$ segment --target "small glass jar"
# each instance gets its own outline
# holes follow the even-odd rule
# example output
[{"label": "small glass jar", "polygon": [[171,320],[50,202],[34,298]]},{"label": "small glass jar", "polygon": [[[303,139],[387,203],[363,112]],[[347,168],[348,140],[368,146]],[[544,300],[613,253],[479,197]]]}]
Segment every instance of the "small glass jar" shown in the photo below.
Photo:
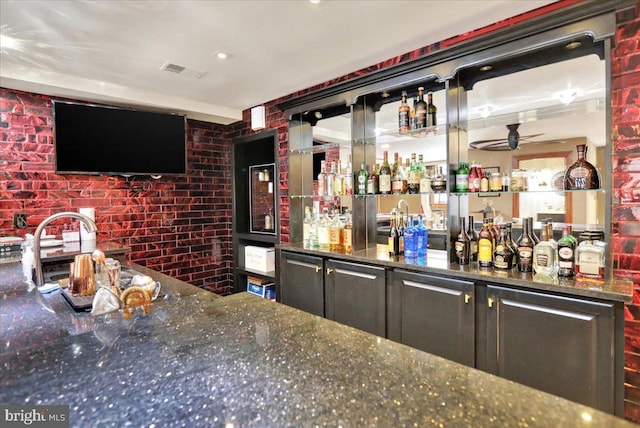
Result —
[{"label": "small glass jar", "polygon": [[513,169],[511,175],[511,191],[518,192],[523,191],[527,191],[527,174],[525,170]]},{"label": "small glass jar", "polygon": [[502,190],[502,178],[500,173],[498,172],[492,172],[490,176],[489,183],[489,187],[490,191],[494,192],[498,192]]}]

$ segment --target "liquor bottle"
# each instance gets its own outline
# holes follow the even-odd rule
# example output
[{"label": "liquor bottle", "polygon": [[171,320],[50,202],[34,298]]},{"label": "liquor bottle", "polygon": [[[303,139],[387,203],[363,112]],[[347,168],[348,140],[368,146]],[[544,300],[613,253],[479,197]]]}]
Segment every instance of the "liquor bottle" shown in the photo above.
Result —
[{"label": "liquor bottle", "polygon": [[469,174],[469,192],[479,192],[480,190],[480,177],[478,174],[478,170],[475,161],[471,163],[471,168]]},{"label": "liquor bottle", "polygon": [[586,156],[587,148],[585,144],[576,145],[578,159],[566,170],[564,177],[564,189],[567,190],[594,189],[600,189],[600,181],[599,172],[596,167],[586,160]]},{"label": "liquor bottle", "polygon": [[434,93],[430,92],[427,95],[428,100],[427,103],[427,111],[426,126],[429,127],[433,127],[437,125],[436,115],[437,113],[437,108],[433,103],[433,94]]},{"label": "liquor bottle", "polygon": [[342,164],[340,160],[334,162],[336,170],[334,180],[334,195],[344,195],[344,177],[342,174]]},{"label": "liquor bottle", "polygon": [[431,187],[434,192],[446,192],[446,185],[447,181],[445,176],[443,172],[442,165],[438,165],[436,174],[433,177],[431,181]]},{"label": "liquor bottle", "polygon": [[388,251],[390,256],[395,256],[399,255],[399,239],[397,227],[397,217],[395,209],[391,211],[390,227],[390,231],[388,237]]},{"label": "liquor bottle", "polygon": [[431,176],[430,169],[425,166],[421,174],[420,181],[420,193],[429,193],[433,191],[431,187],[431,181],[432,177]]},{"label": "liquor bottle", "polygon": [[325,251],[330,251],[330,221],[328,217],[328,209],[324,208],[321,216],[318,223],[318,237],[319,249]]},{"label": "liquor bottle", "polygon": [[467,234],[465,222],[465,217],[460,217],[460,231],[458,235],[454,244],[457,262],[460,265],[465,265],[469,264],[470,260],[471,248],[470,250],[471,241],[469,235]]},{"label": "liquor bottle", "polygon": [[320,249],[319,240],[319,217],[317,209],[313,208],[311,221],[309,227],[310,227],[309,232],[309,249]]},{"label": "liquor bottle", "polygon": [[369,175],[366,169],[365,162],[361,162],[361,167],[357,174],[357,195],[367,195],[367,183]]},{"label": "liquor bottle", "polygon": [[269,208],[267,213],[264,217],[264,229],[267,231],[273,231],[274,229],[274,222],[273,209]]},{"label": "liquor bottle", "polygon": [[330,171],[326,176],[326,183],[325,187],[326,195],[324,196],[331,197],[335,195],[335,193],[334,183],[336,176],[336,166],[335,162],[331,162]]},{"label": "liquor bottle", "polygon": [[415,111],[415,121],[416,129],[421,129],[427,127],[427,104],[424,100],[424,88],[419,86],[418,91],[418,100],[416,104]]},{"label": "liquor bottle", "polygon": [[343,223],[341,222],[339,212],[336,210],[334,210],[333,218],[330,223],[329,234],[330,232],[330,251],[341,251],[343,248]]},{"label": "liquor bottle", "polygon": [[533,217],[530,217],[526,219],[529,224],[529,235],[534,244],[534,245],[540,242],[539,238],[536,234],[534,230],[534,224]]},{"label": "liquor bottle", "polygon": [[488,268],[492,267],[493,261],[493,236],[490,230],[490,226],[489,219],[485,218],[483,221],[483,226],[478,236],[478,261],[479,267],[484,268]]},{"label": "liquor bottle", "polygon": [[496,229],[494,222],[492,217],[488,217],[484,220],[486,220],[488,224],[489,233],[490,232],[492,236],[492,243],[494,249],[498,239],[499,233]]},{"label": "liquor bottle", "polygon": [[407,102],[407,95],[406,91],[403,91],[401,97],[402,97],[401,104],[398,109],[399,133],[405,133],[410,131],[410,121],[409,123],[410,115],[410,108]]},{"label": "liquor bottle", "polygon": [[379,193],[378,188],[378,176],[377,171],[378,169],[376,164],[373,164],[371,168],[371,172],[368,177],[367,184],[367,193],[370,194],[377,194]]},{"label": "liquor bottle", "polygon": [[463,162],[459,162],[459,167],[455,173],[455,192],[465,193],[469,191],[469,171],[467,163]]},{"label": "liquor bottle", "polygon": [[414,224],[413,217],[409,216],[408,222],[407,226],[404,231],[404,254],[405,258],[414,258],[418,256],[418,233],[417,229]]},{"label": "liquor bottle", "polygon": [[402,169],[403,180],[402,183],[402,193],[407,195],[408,191],[408,175],[410,168],[410,161],[408,157],[406,160],[405,158],[405,165]]},{"label": "liquor bottle", "polygon": [[416,154],[412,152],[411,157],[411,162],[407,178],[407,189],[409,194],[420,194],[420,172],[418,164],[416,161]]},{"label": "liquor bottle", "polygon": [[513,253],[511,249],[508,244],[507,232],[507,228],[505,224],[501,224],[500,229],[500,233],[495,248],[493,255],[493,264],[495,269],[502,270],[507,270],[511,269],[513,261]]},{"label": "liquor bottle", "polygon": [[344,176],[344,195],[353,195],[353,181],[354,181],[352,161],[351,155],[349,153],[348,157],[346,170]]},{"label": "liquor bottle", "polygon": [[511,250],[513,255],[512,262],[512,267],[516,265],[517,263],[517,256],[518,252],[517,250],[517,246],[512,236],[512,223],[508,222],[506,224],[507,240],[507,244]]},{"label": "liquor bottle", "polygon": [[428,230],[424,224],[422,215],[419,215],[418,219],[418,223],[416,227],[417,231],[417,247],[418,257],[423,257],[427,254],[428,240]]},{"label": "liquor bottle", "polygon": [[580,242],[576,249],[575,258],[575,276],[577,280],[600,282],[604,281],[605,251],[605,244],[597,239],[601,233],[598,232],[586,231],[580,236],[585,239]]},{"label": "liquor bottle", "polygon": [[518,263],[518,270],[521,272],[532,272],[533,260],[533,251],[535,243],[533,241],[529,232],[530,224],[527,218],[523,223],[523,231],[517,243],[518,255],[517,261]]},{"label": "liquor bottle", "polygon": [[561,239],[558,242],[558,276],[563,277],[574,277],[575,259],[575,253],[576,245],[570,233],[570,226],[564,226]]},{"label": "liquor bottle", "polygon": [[347,212],[346,217],[344,224],[343,231],[343,243],[344,251],[350,255],[353,251],[353,229],[352,216],[351,212]]},{"label": "liquor bottle", "polygon": [[321,169],[319,175],[318,173],[317,182],[317,194],[322,197],[326,195],[326,161],[322,159],[321,164]]},{"label": "liquor bottle", "polygon": [[394,154],[395,160],[392,170],[392,194],[403,194],[403,189],[404,183],[402,182],[406,179],[404,177],[402,164],[397,152]]},{"label": "liquor bottle", "polygon": [[469,262],[476,262],[478,259],[478,235],[474,227],[474,217],[469,215],[468,219],[467,232],[468,237],[469,236],[470,241]]},{"label": "liquor bottle", "polygon": [[379,184],[379,193],[384,195],[385,194],[391,194],[391,179],[392,175],[391,168],[388,161],[388,152],[384,150],[383,155],[383,162],[379,172],[378,178]]},{"label": "liquor bottle", "polygon": [[311,209],[308,205],[305,208],[305,214],[303,224],[303,248],[307,249],[310,248],[311,228],[312,219],[311,216]]},{"label": "liquor bottle", "polygon": [[547,223],[543,222],[541,229],[541,235],[540,242],[535,245],[533,252],[533,271],[538,274],[551,275],[555,274],[557,250],[552,241],[549,240],[549,228]]},{"label": "liquor bottle", "polygon": [[413,100],[413,105],[411,108],[409,117],[410,127],[411,131],[416,129],[416,122],[415,118],[417,102],[417,98],[416,96]]},{"label": "liquor bottle", "polygon": [[403,255],[404,253],[404,238],[405,224],[406,224],[404,215],[403,213],[399,213],[397,217],[397,221],[398,243],[398,247],[399,255]]}]

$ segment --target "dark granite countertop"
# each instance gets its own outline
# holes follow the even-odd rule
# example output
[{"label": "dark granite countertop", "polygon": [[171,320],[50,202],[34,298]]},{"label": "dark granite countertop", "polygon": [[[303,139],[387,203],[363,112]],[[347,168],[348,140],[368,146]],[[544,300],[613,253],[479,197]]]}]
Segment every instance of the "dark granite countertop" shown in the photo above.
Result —
[{"label": "dark granite countertop", "polygon": [[605,283],[582,282],[571,279],[564,279],[519,272],[515,269],[508,272],[501,272],[493,270],[479,270],[475,264],[464,266],[448,263],[445,250],[428,250],[426,257],[407,259],[402,256],[393,257],[388,255],[387,247],[383,245],[355,251],[351,254],[306,249],[299,243],[279,245],[280,250],[297,252],[311,255],[348,261],[372,264],[397,269],[403,269],[485,282],[521,288],[545,291],[608,301],[631,302],[633,294],[633,282],[624,280],[611,280]]},{"label": "dark granite countertop", "polygon": [[[57,315],[44,309],[22,281],[19,263],[0,265],[0,297],[2,301],[2,319],[0,366],[0,402],[17,405],[61,404],[70,406],[70,422],[73,427],[119,427],[126,426],[171,427],[261,427],[342,426],[346,427],[455,426],[623,427],[635,425],[622,419],[446,360],[246,293],[219,298],[205,291],[183,294],[190,286],[164,278],[168,299],[155,301],[150,314],[125,321],[119,311],[93,318],[90,331],[71,335]],[[39,341],[19,342],[7,341],[7,324],[23,323],[23,335],[39,337]]]}]

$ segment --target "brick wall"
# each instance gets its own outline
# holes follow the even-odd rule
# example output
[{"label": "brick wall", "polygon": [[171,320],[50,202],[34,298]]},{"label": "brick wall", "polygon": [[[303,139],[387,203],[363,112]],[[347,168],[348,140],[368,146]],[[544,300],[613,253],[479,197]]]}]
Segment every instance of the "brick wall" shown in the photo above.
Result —
[{"label": "brick wall", "polygon": [[613,170],[612,239],[611,245],[616,277],[630,279],[634,282],[634,303],[625,305],[625,414],[626,418],[640,423],[640,16],[640,4],[635,9],[618,15],[617,20],[616,45],[612,55],[612,160]]},{"label": "brick wall", "polygon": [[[37,225],[50,214],[67,210],[76,211],[80,207],[95,207],[98,227],[98,241],[111,241],[130,246],[132,250],[127,259],[209,290],[223,294],[231,291],[231,190],[230,143],[224,126],[188,120],[188,174],[184,177],[164,177],[160,179],[75,175],[58,175],[54,173],[52,130],[52,110],[50,97],[0,88],[0,236],[17,235],[34,232]],[[12,217],[17,211],[28,214],[28,228],[13,230]],[[57,234],[65,221],[59,221],[48,230]]]}]

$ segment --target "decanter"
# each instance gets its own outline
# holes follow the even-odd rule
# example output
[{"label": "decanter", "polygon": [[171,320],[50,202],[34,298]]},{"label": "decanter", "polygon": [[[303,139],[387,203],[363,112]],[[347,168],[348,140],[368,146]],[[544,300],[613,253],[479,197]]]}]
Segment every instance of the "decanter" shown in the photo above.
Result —
[{"label": "decanter", "polygon": [[599,173],[596,167],[586,160],[586,155],[587,149],[586,145],[581,144],[576,146],[578,158],[567,170],[564,177],[564,190],[571,190],[600,189],[600,180]]}]

